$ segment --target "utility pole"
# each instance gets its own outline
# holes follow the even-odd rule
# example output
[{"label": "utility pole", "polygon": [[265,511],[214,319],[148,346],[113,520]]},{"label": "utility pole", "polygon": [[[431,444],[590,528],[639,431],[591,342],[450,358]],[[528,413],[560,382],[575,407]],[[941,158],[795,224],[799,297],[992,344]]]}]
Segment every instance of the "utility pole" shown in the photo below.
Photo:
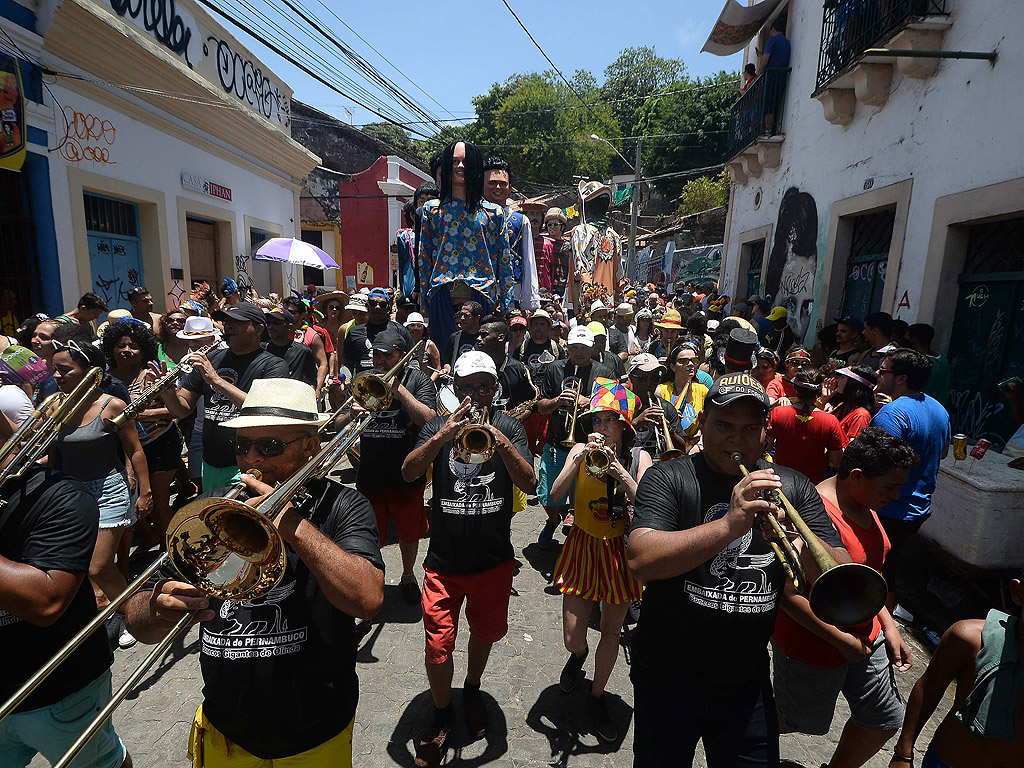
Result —
[{"label": "utility pole", "polygon": [[642,137],[637,137],[636,152],[634,168],[634,182],[632,187],[629,247],[627,263],[627,276],[632,282],[636,269],[636,244],[639,209],[640,182],[641,176],[641,157]]}]

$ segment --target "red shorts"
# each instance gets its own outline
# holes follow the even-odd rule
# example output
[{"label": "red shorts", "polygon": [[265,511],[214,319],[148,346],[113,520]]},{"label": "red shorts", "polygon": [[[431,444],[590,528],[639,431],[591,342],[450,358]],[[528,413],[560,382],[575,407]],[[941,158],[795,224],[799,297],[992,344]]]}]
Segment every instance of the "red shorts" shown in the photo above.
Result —
[{"label": "red shorts", "polygon": [[524,421],[524,425],[528,438],[530,450],[535,455],[540,455],[546,440],[550,416],[534,412]]},{"label": "red shorts", "polygon": [[485,643],[493,643],[503,638],[508,632],[508,609],[515,563],[514,558],[482,573],[464,574],[442,574],[424,566],[425,573],[422,588],[423,621],[426,639],[426,660],[430,665],[446,662],[454,650],[462,601],[466,598],[466,616],[472,636]]},{"label": "red shorts", "polygon": [[409,543],[418,541],[426,535],[429,529],[424,502],[425,485],[419,485],[414,487],[389,489],[385,491],[360,491],[369,501],[375,513],[381,548],[385,545],[387,537],[387,522],[389,514],[394,523],[399,542]]}]

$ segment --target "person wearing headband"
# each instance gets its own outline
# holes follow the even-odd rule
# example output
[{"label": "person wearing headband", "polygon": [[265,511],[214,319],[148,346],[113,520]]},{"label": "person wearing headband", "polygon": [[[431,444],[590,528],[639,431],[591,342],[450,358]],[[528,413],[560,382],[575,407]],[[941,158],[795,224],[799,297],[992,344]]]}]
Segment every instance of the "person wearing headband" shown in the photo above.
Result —
[{"label": "person wearing headband", "polygon": [[837,418],[844,433],[851,441],[865,427],[870,423],[875,406],[875,396],[874,389],[877,383],[876,373],[869,366],[858,364],[836,370],[834,376],[825,382],[819,404]]}]

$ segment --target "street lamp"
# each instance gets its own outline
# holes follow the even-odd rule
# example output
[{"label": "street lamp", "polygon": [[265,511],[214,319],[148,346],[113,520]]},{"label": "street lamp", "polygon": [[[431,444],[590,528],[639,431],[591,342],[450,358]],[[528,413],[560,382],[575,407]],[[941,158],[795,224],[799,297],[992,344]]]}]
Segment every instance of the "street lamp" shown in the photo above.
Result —
[{"label": "street lamp", "polygon": [[636,263],[636,238],[639,204],[638,200],[639,192],[639,184],[641,176],[641,153],[642,137],[637,137],[636,156],[635,163],[630,163],[617,149],[612,143],[592,132],[589,137],[593,141],[606,143],[625,162],[627,166],[631,166],[634,173],[634,180],[632,186],[631,205],[630,234],[627,263],[627,275],[632,281]]}]

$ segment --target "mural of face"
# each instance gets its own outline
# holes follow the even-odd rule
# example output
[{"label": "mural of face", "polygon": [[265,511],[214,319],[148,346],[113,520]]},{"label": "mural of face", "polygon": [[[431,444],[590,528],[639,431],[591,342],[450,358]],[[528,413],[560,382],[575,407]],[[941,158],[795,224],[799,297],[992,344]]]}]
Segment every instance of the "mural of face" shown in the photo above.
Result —
[{"label": "mural of face", "polygon": [[788,322],[797,340],[802,340],[809,328],[814,298],[814,286],[817,261],[817,242],[818,220],[816,204],[811,195],[792,187],[785,192],[780,206],[773,245],[769,259],[766,290],[773,298],[773,304],[786,308]]}]

